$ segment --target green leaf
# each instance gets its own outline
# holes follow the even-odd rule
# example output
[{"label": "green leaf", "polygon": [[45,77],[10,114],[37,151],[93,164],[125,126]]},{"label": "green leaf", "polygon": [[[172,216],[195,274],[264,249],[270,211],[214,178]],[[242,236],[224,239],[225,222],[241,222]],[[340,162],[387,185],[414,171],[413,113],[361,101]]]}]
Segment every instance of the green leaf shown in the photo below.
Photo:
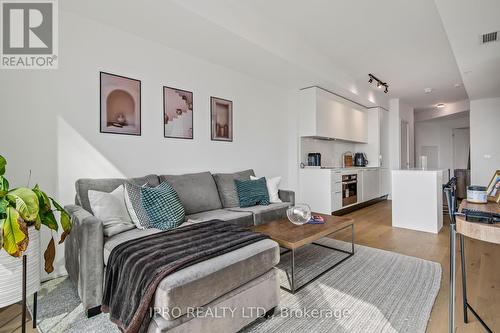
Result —
[{"label": "green leaf", "polygon": [[39,201],[37,195],[31,190],[27,188],[18,188],[11,191],[7,193],[7,198],[11,203],[13,202],[17,211],[18,211],[21,216],[23,220],[31,222],[36,220],[39,210]]},{"label": "green leaf", "polygon": [[47,211],[49,212],[44,212],[44,213],[40,215],[41,223],[41,224],[45,225],[49,228],[55,231],[58,231],[58,225],[54,215],[52,211]]},{"label": "green leaf", "polygon": [[3,176],[5,174],[7,161],[6,160],[3,156],[0,155],[0,176]]},{"label": "green leaf", "polygon": [[9,188],[9,183],[7,180],[7,179],[2,176],[0,176],[0,198],[5,196],[8,192]]},{"label": "green leaf", "polygon": [[5,219],[0,219],[0,251],[3,247],[3,227]]},{"label": "green leaf", "polygon": [[9,203],[5,198],[0,198],[0,219],[4,219]]},{"label": "green leaf", "polygon": [[33,188],[33,192],[37,195],[39,202],[39,207],[40,211],[47,211],[51,210],[51,207],[49,199],[45,192],[41,191],[38,184]]},{"label": "green leaf", "polygon": [[22,219],[19,213],[12,207],[8,207],[7,212],[6,218],[3,223],[3,247],[7,253],[8,253],[12,256],[19,257],[26,250],[28,243],[29,239],[27,236],[27,227],[25,223]]},{"label": "green leaf", "polygon": [[55,201],[51,196],[50,199],[52,203],[56,210],[60,212],[60,223],[63,230],[64,231],[60,239],[59,244],[63,243],[66,237],[70,232],[72,227],[71,222],[70,216],[69,215],[60,204]]}]

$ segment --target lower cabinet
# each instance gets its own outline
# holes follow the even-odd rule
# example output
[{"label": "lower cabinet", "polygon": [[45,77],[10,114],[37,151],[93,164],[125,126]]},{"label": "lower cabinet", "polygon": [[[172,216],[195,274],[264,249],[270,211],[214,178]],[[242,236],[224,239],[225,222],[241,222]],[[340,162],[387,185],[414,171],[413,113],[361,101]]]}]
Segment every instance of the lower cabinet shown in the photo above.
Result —
[{"label": "lower cabinet", "polygon": [[356,174],[358,183],[356,191],[358,204],[388,194],[381,192],[381,182],[380,178],[382,173],[378,168],[371,168],[363,169],[359,168],[345,169],[322,169],[304,168],[299,171],[300,181],[300,189],[298,195],[299,202],[307,203],[311,208],[313,212],[328,214],[343,209],[343,198],[342,175],[349,175]]},{"label": "lower cabinet", "polygon": [[362,182],[361,186],[362,190],[362,201],[367,201],[371,200],[380,196],[380,174],[379,169],[367,169],[362,171],[362,176],[361,178]]},{"label": "lower cabinet", "polygon": [[333,192],[331,198],[332,196],[332,212],[335,211],[340,210],[342,207],[342,190],[338,190],[340,191]]}]

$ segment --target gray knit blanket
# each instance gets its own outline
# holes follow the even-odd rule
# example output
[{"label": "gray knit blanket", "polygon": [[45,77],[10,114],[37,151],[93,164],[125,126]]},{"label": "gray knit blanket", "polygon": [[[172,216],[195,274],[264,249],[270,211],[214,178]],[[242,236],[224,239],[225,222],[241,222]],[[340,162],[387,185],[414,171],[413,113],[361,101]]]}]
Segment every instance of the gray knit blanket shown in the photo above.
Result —
[{"label": "gray knit blanket", "polygon": [[248,230],[225,221],[213,220],[183,227],[131,240],[121,244],[114,248],[109,257],[105,276],[104,293],[101,307],[102,311],[110,314],[110,319],[119,327],[122,332],[146,332],[151,320],[150,309],[153,305],[155,291],[159,283],[167,276],[186,267],[229,252],[266,238],[266,236]]}]

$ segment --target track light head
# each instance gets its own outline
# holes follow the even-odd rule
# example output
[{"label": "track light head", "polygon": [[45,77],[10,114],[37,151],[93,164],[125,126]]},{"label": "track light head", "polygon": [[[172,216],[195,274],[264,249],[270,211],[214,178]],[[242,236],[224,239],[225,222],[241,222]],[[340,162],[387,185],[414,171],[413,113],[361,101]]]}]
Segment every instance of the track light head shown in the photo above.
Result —
[{"label": "track light head", "polygon": [[388,93],[388,84],[379,79],[372,74],[368,74],[369,79],[368,82],[368,83],[372,83],[375,81],[378,89],[383,89],[384,93]]}]

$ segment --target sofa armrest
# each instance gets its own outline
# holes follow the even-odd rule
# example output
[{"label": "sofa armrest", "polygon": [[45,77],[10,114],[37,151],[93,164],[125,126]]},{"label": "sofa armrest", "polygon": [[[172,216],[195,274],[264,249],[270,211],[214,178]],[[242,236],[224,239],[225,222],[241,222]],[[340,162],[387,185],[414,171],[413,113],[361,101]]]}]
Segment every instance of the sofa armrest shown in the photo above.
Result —
[{"label": "sofa armrest", "polygon": [[69,205],[64,208],[70,214],[73,225],[72,230],[66,239],[65,244],[65,265],[71,280],[75,283],[77,289],[85,310],[101,305],[103,290],[104,262],[103,254],[104,238],[102,221],[97,218],[81,207],[77,205]]},{"label": "sofa armrest", "polygon": [[291,202],[289,203],[295,204],[295,193],[294,191],[286,190],[279,190],[278,194],[280,199],[284,202]]}]

